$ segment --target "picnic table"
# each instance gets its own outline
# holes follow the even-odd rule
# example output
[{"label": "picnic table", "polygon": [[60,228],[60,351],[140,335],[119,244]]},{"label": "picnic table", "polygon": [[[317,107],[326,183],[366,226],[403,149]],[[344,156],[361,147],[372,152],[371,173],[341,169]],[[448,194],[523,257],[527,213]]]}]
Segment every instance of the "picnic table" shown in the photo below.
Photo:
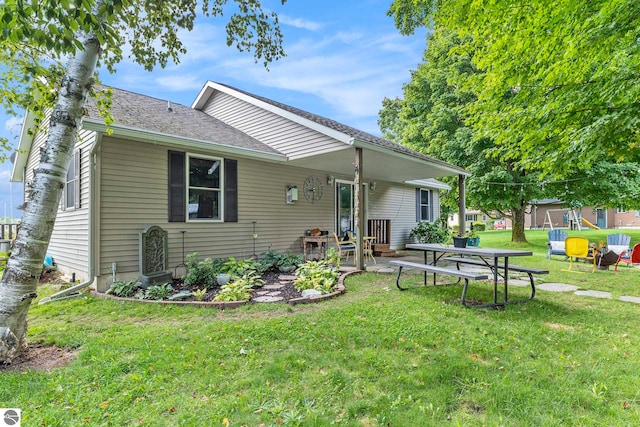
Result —
[{"label": "picnic table", "polygon": [[[487,280],[489,275],[460,270],[460,265],[468,265],[483,266],[489,268],[493,277],[493,303],[473,305],[475,307],[492,307],[531,300],[535,295],[535,286],[533,274],[549,274],[548,270],[514,265],[509,265],[509,257],[524,257],[534,255],[529,251],[497,248],[475,247],[468,247],[462,248],[449,245],[437,244],[408,244],[406,248],[412,250],[424,251],[424,264],[406,261],[396,260],[389,262],[400,267],[396,281],[397,287],[402,290],[407,289],[400,286],[400,277],[403,267],[418,269],[424,271],[424,282],[426,286],[428,273],[433,274],[433,284],[436,285],[436,275],[446,275],[465,280],[461,300],[462,304],[466,305],[466,294],[470,280]],[[531,294],[529,298],[516,300],[508,300],[508,281],[510,272],[522,272],[528,274],[531,287]],[[500,277],[504,281],[504,300],[498,301],[498,283]],[[442,266],[445,262],[450,265],[455,263],[456,269],[448,268]],[[431,261],[428,260],[431,253]]]}]

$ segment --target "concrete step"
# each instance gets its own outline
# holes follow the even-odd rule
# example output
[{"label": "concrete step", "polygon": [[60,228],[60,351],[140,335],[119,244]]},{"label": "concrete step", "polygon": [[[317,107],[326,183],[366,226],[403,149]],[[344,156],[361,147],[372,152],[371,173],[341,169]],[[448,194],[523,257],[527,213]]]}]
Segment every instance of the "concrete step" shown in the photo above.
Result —
[{"label": "concrete step", "polygon": [[374,250],[374,256],[391,257],[395,257],[396,255],[396,251],[394,250],[388,250],[382,251]]}]

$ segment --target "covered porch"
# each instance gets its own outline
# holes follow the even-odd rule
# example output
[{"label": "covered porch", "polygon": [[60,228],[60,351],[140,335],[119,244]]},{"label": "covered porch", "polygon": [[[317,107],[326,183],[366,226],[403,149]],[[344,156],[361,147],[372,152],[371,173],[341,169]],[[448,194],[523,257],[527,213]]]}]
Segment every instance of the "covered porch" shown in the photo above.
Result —
[{"label": "covered porch", "polygon": [[[442,189],[449,188],[434,180],[448,176],[458,176],[459,201],[458,208],[462,219],[466,210],[465,195],[465,178],[470,174],[463,169],[426,155],[419,153],[397,144],[365,134],[367,139],[351,138],[343,148],[320,154],[289,159],[290,165],[323,170],[327,173],[327,184],[333,185],[336,176],[349,177],[353,185],[353,225],[358,255],[355,260],[355,267],[361,270],[365,268],[365,236],[375,236],[379,244],[384,235],[387,241],[392,218],[378,218],[380,222],[371,222],[367,216],[367,195],[378,187],[378,182],[396,183],[418,187],[427,185]],[[460,231],[464,233],[464,221],[460,225]]]}]

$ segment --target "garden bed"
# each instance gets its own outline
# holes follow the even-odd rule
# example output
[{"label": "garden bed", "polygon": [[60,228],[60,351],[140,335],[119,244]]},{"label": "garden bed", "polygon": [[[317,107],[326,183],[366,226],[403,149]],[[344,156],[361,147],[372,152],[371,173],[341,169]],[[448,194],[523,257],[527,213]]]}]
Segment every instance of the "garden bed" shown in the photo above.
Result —
[{"label": "garden bed", "polygon": [[[187,305],[191,305],[205,307],[211,307],[221,309],[230,309],[249,304],[264,303],[259,298],[261,291],[267,290],[272,286],[279,286],[278,291],[282,299],[277,302],[282,302],[293,305],[320,302],[337,296],[342,294],[347,291],[343,283],[346,276],[360,271],[342,273],[339,277],[334,291],[326,294],[310,296],[304,296],[294,287],[293,280],[283,280],[283,276],[291,278],[290,274],[282,273],[275,269],[270,269],[261,276],[265,283],[262,287],[252,289],[251,294],[251,298],[247,301],[226,301],[222,302],[213,300],[221,287],[215,287],[207,291],[199,301],[194,294],[179,300],[173,300],[167,299],[157,300],[119,297],[112,295],[95,291],[92,291],[92,295],[98,297],[126,301],[164,304]],[[173,286],[176,294],[179,292],[190,292],[197,291],[196,287],[192,287],[187,286],[180,280],[174,280]]]}]

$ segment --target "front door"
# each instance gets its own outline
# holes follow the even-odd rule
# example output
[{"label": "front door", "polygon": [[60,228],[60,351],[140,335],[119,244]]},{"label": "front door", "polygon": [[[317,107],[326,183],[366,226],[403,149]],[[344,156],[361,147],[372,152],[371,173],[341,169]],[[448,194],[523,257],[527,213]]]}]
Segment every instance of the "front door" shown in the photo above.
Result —
[{"label": "front door", "polygon": [[596,209],[596,224],[599,228],[603,229],[607,228],[607,225],[606,210],[602,209]]},{"label": "front door", "polygon": [[343,237],[346,231],[354,231],[354,184],[349,182],[336,182],[336,232],[339,237]]}]

